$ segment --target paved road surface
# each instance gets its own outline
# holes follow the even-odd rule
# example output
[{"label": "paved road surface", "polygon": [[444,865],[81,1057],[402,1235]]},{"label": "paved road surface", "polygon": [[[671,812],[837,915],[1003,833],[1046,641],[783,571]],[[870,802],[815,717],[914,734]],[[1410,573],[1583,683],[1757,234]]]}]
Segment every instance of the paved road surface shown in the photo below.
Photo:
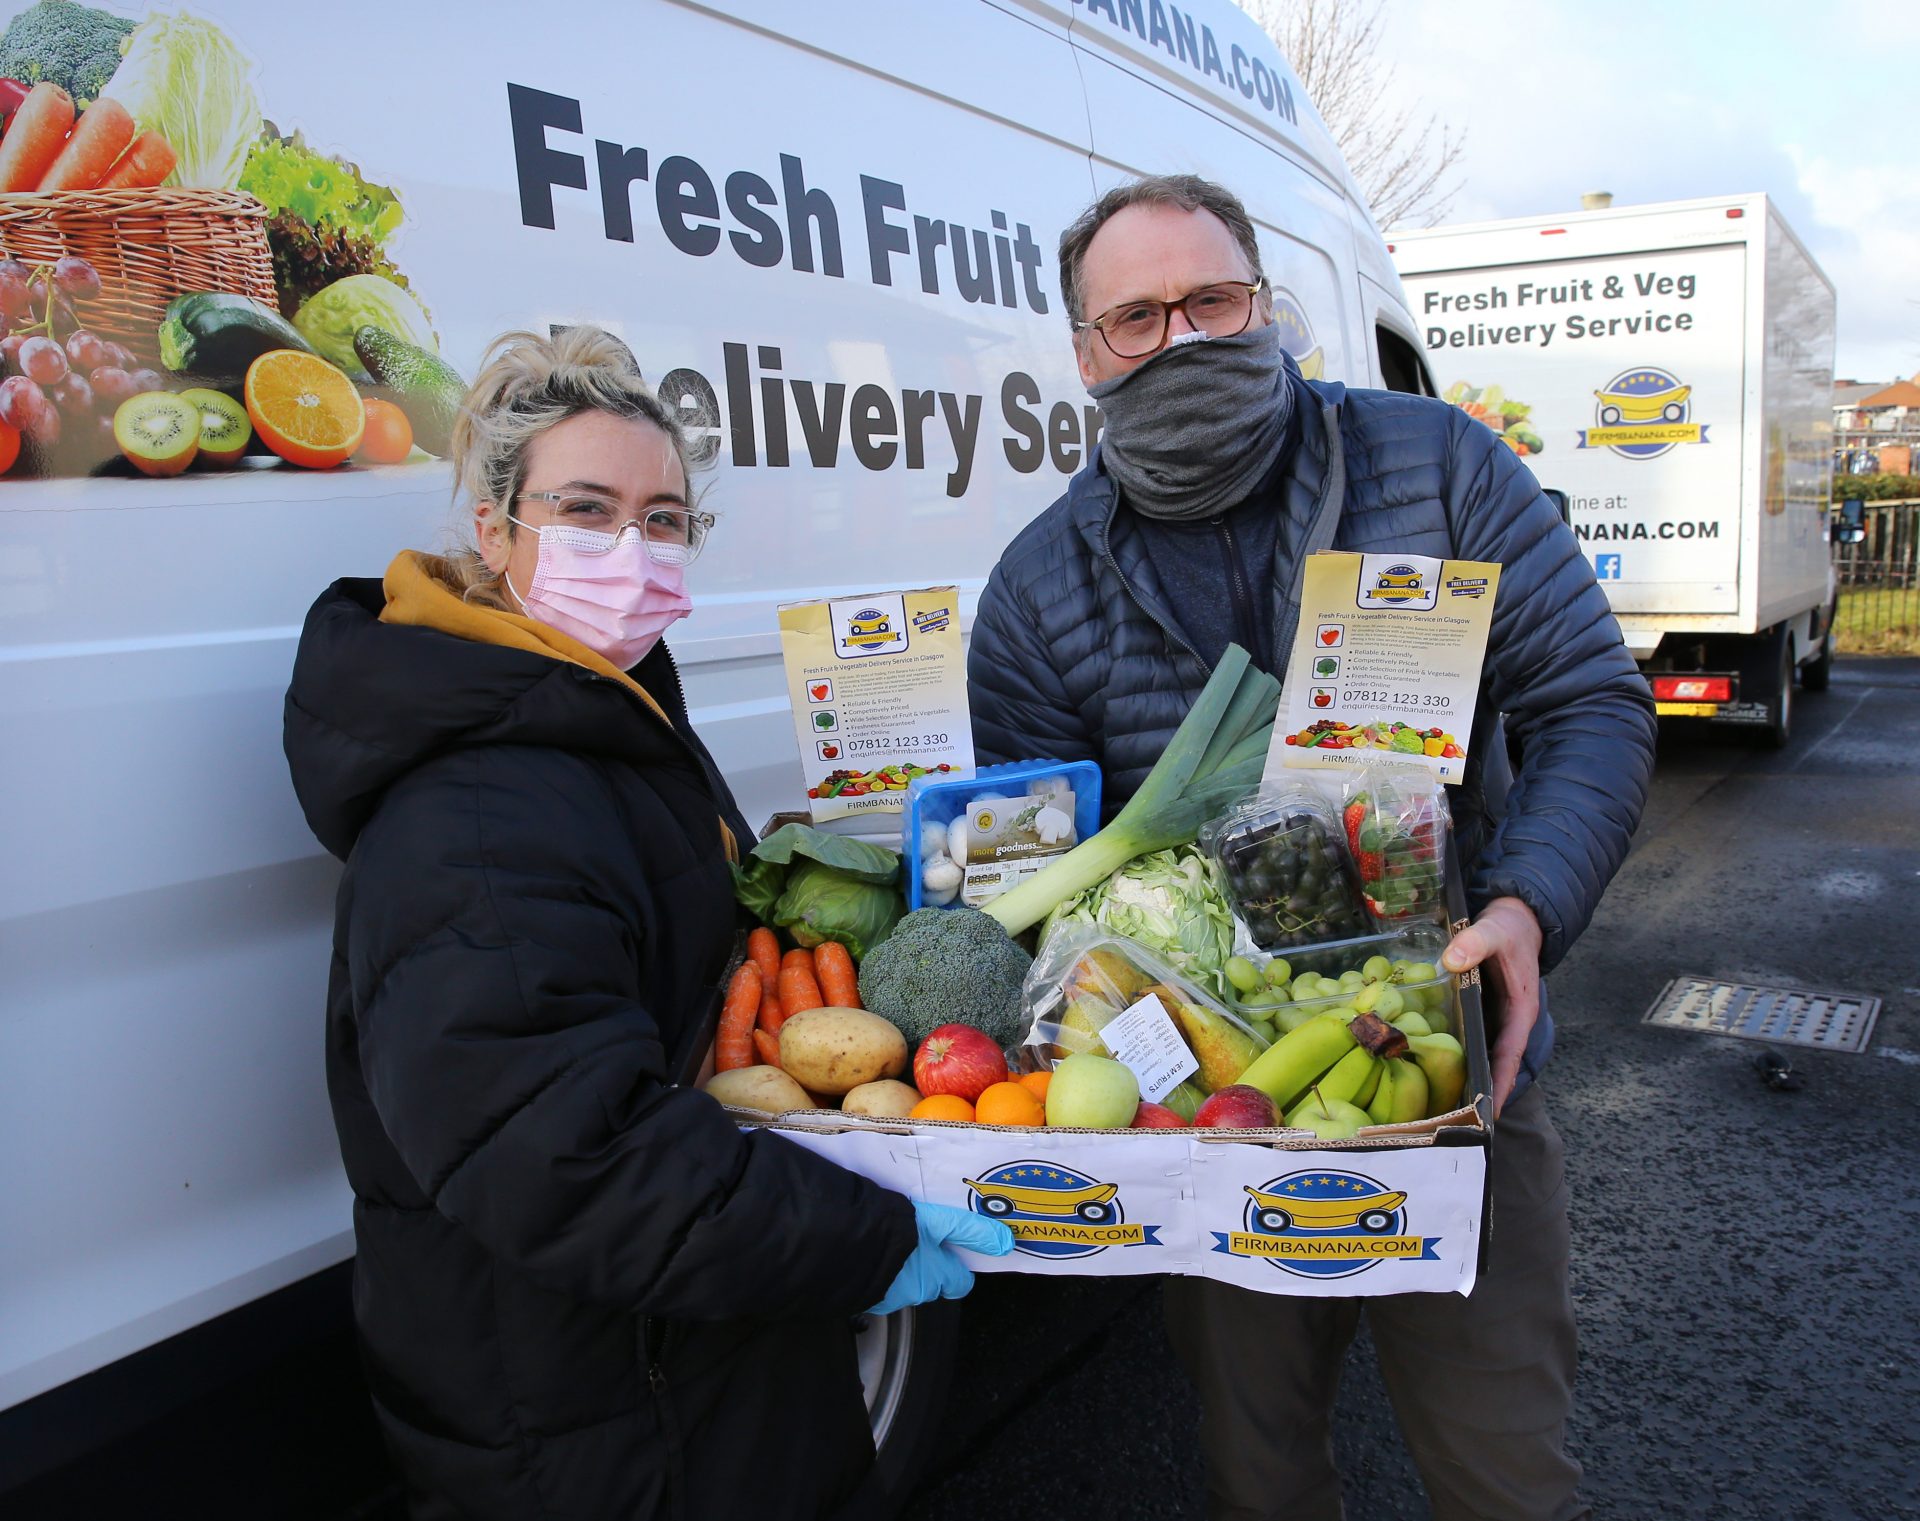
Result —
[{"label": "paved road surface", "polygon": [[[1830,693],[1798,704],[1796,738],[1783,753],[1760,753],[1703,734],[1668,734],[1640,841],[1589,932],[1550,981],[1560,1040],[1545,1086],[1567,1145],[1574,1204],[1574,1275],[1584,1342],[1572,1445],[1588,1472],[1587,1494],[1600,1518],[1807,1518],[1920,1517],[1920,1452],[1911,1435],[1920,1400],[1920,1316],[1913,1287],[1920,1212],[1914,1120],[1920,1101],[1920,661],[1842,662]],[[1170,1360],[1153,1289],[1119,1288],[1122,1311],[1058,1370],[1042,1365],[1025,1398],[1004,1394],[1043,1346],[1050,1299],[1067,1315],[1089,1316],[1085,1297],[1043,1280],[987,1281],[968,1304],[974,1346],[954,1401],[960,1464],[928,1491],[913,1521],[973,1521],[986,1505],[1002,1521],[1201,1516],[1204,1484],[1193,1457],[1197,1402]],[[1887,1000],[1868,1055],[1794,1054],[1805,1090],[1776,1093],[1758,1081],[1755,1043],[1650,1028],[1639,1020],[1669,978],[1679,973],[1870,993]],[[1350,1360],[1335,1430],[1351,1517],[1393,1521],[1429,1513],[1363,1342]]]}]

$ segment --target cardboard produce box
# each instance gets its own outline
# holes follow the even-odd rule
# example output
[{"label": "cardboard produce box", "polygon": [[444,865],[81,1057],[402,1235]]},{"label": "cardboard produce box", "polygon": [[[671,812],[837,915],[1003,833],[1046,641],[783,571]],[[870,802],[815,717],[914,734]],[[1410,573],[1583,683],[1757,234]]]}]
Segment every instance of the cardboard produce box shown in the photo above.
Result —
[{"label": "cardboard produce box", "polygon": [[[1095,1275],[1174,1273],[1206,1277],[1264,1292],[1327,1297],[1472,1290],[1483,1259],[1488,1227],[1487,1187],[1491,1124],[1491,1080],[1478,973],[1456,977],[1449,1025],[1466,1049],[1470,1102],[1443,1116],[1405,1125],[1373,1127],[1348,1141],[1325,1142],[1297,1130],[1076,1130],[861,1118],[824,1110],[765,1116],[735,1110],[743,1126],[768,1126],[824,1157],[913,1198],[965,1208],[1005,1221],[1015,1232],[1016,1250],[1005,1258],[968,1257],[976,1271]],[[1448,892],[1456,929],[1464,925],[1464,895],[1456,872],[1449,871]]]}]

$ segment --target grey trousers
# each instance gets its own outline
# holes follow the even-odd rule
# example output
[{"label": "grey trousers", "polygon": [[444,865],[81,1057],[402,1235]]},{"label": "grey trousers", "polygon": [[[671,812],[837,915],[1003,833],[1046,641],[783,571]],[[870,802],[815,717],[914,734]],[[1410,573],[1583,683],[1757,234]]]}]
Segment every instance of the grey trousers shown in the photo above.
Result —
[{"label": "grey trousers", "polygon": [[1576,1365],[1576,1333],[1568,1279],[1569,1235],[1563,1147],[1536,1084],[1511,1103],[1498,1123],[1492,1154],[1492,1234],[1487,1267],[1470,1296],[1424,1293],[1361,1299],[1294,1299],[1181,1276],[1167,1280],[1166,1309],[1172,1344],[1202,1396],[1209,1521],[1342,1521],[1341,1487],[1333,1461],[1330,1418],[1345,1355],[1364,1309],[1398,1422],[1426,1486],[1435,1521],[1573,1521],[1591,1514],[1575,1495],[1581,1468],[1563,1449]]}]

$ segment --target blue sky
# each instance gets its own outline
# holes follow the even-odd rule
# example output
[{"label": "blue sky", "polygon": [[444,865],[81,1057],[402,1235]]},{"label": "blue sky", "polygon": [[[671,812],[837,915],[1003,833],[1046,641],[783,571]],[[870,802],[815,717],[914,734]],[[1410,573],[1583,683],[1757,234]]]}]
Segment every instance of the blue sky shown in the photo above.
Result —
[{"label": "blue sky", "polygon": [[1397,92],[1467,129],[1461,191],[1444,220],[1458,222],[1577,209],[1582,191],[1611,190],[1618,204],[1762,191],[1771,195],[1837,287],[1839,306],[1836,372],[1845,378],[1886,379],[1920,372],[1920,157],[1909,148],[1913,61],[1920,57],[1920,5],[1857,7],[1851,22],[1802,5],[1690,0],[1659,7],[1625,8],[1547,0],[1503,11],[1466,9],[1434,0],[1385,0],[1382,22]]}]

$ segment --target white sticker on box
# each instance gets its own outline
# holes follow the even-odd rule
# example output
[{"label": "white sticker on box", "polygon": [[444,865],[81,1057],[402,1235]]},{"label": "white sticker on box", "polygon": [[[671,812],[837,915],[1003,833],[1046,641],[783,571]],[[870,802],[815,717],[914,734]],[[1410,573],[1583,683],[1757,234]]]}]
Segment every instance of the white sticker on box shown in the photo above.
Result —
[{"label": "white sticker on box", "polygon": [[1150,993],[1109,1021],[1100,1031],[1100,1037],[1113,1056],[1136,1073],[1143,1101],[1156,1102],[1199,1069],[1199,1065],[1158,996]]}]

